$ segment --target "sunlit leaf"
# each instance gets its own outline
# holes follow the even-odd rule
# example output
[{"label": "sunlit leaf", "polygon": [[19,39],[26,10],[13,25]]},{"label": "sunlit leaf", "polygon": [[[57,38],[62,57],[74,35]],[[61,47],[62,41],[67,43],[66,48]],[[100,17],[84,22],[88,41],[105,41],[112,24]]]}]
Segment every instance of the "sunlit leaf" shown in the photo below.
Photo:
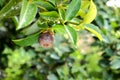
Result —
[{"label": "sunlit leaf", "polygon": [[101,42],[102,40],[102,35],[100,29],[96,26],[92,24],[86,24],[85,26],[85,30],[86,29],[94,34],[98,37]]},{"label": "sunlit leaf", "polygon": [[74,17],[75,17],[80,8],[81,4],[81,0],[72,0],[72,1],[69,5],[66,12],[65,21],[69,21],[70,20]]},{"label": "sunlit leaf", "polygon": [[68,34],[72,42],[76,45],[77,39],[77,33],[76,32],[72,27],[68,26],[64,26],[66,31]]},{"label": "sunlit leaf", "polygon": [[83,0],[81,4],[81,7],[77,15],[79,15],[83,18],[84,18],[86,14],[86,10],[87,10],[90,3],[91,2],[87,0]]},{"label": "sunlit leaf", "polygon": [[82,0],[81,7],[82,10],[86,10],[90,4],[90,0]]},{"label": "sunlit leaf", "polygon": [[83,19],[83,23],[88,24],[92,22],[95,18],[97,14],[97,11],[96,6],[92,0],[90,2],[90,6],[88,12]]},{"label": "sunlit leaf", "polygon": [[22,8],[20,13],[20,17],[19,24],[17,28],[17,30],[25,27],[29,25],[34,19],[36,15],[37,11],[37,6],[30,1],[24,0],[22,2]]},{"label": "sunlit leaf", "polygon": [[29,46],[33,44],[38,41],[38,39],[39,33],[38,33],[31,35],[25,38],[14,40],[13,41],[14,43],[20,46]]}]

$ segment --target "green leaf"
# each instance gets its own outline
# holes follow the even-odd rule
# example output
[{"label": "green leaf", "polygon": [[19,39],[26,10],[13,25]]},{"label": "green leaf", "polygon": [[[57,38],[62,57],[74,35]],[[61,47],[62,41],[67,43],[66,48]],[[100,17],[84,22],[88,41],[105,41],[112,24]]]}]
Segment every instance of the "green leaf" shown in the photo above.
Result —
[{"label": "green leaf", "polygon": [[36,34],[31,35],[25,38],[14,40],[13,41],[14,43],[20,46],[29,46],[33,44],[38,41],[38,37],[40,33],[36,33]]},{"label": "green leaf", "polygon": [[102,40],[102,35],[100,29],[96,26],[92,24],[86,24],[85,26],[85,30],[86,29],[94,34],[98,37],[101,42]]},{"label": "green leaf", "polygon": [[6,0],[0,0],[0,7],[4,5],[5,1]]},{"label": "green leaf", "polygon": [[86,10],[87,10],[90,3],[91,2],[87,0],[83,0],[85,1],[82,1],[80,10],[79,11],[77,15],[80,15],[81,19],[82,17],[83,19],[86,14]]},{"label": "green leaf", "polygon": [[46,10],[51,11],[49,10],[54,10],[55,9],[53,5],[48,2],[40,0],[38,0],[33,3],[35,3],[39,6],[46,9]]},{"label": "green leaf", "polygon": [[55,32],[59,33],[63,33],[62,34],[66,32],[65,27],[62,25],[56,25],[52,26],[52,28]]},{"label": "green leaf", "polygon": [[76,45],[77,39],[77,33],[76,32],[72,27],[68,26],[64,26],[66,31],[68,34],[71,40],[74,44],[75,45]]},{"label": "green leaf", "polygon": [[97,14],[97,10],[95,5],[93,1],[91,0],[90,2],[90,6],[88,12],[83,19],[83,23],[88,24],[92,22],[95,18]]},{"label": "green leaf", "polygon": [[44,29],[49,27],[47,23],[45,22],[38,21],[37,24],[37,25],[40,29]]},{"label": "green leaf", "polygon": [[59,16],[57,12],[55,11],[51,11],[49,12],[41,12],[40,15],[42,18],[50,20],[56,20]]},{"label": "green leaf", "polygon": [[95,22],[96,22],[98,26],[103,27],[101,26],[105,26],[105,21],[102,15],[98,15],[95,20]]},{"label": "green leaf", "polygon": [[120,58],[115,58],[117,59],[112,60],[110,64],[111,64],[111,68],[114,69],[120,69]]},{"label": "green leaf", "polygon": [[62,20],[65,20],[65,13],[64,9],[59,8],[58,11],[59,11],[59,15]]},{"label": "green leaf", "polygon": [[37,6],[30,1],[24,0],[23,0],[22,4],[22,8],[20,13],[20,17],[19,24],[17,28],[17,30],[25,27],[29,25],[34,19],[36,15],[37,11]]},{"label": "green leaf", "polygon": [[56,0],[47,0],[50,2],[55,5]]},{"label": "green leaf", "polygon": [[72,0],[72,1],[69,5],[66,12],[66,16],[65,21],[68,21],[75,17],[80,8],[81,4],[81,0]]},{"label": "green leaf", "polygon": [[28,27],[22,30],[22,33],[26,35],[29,35],[37,32],[40,31],[40,26],[39,28],[37,24],[38,22],[37,20],[35,23]]},{"label": "green leaf", "polygon": [[88,0],[83,0],[81,4],[81,8],[82,10],[86,10],[90,4],[90,1]]},{"label": "green leaf", "polygon": [[53,74],[49,74],[48,76],[48,80],[58,80],[57,76]]},{"label": "green leaf", "polygon": [[9,4],[5,4],[7,5],[1,9],[0,14],[0,20],[3,20],[1,19],[6,18],[14,16],[18,14],[19,12],[21,7],[19,6],[21,6],[20,1],[22,0],[11,0],[7,3]]}]

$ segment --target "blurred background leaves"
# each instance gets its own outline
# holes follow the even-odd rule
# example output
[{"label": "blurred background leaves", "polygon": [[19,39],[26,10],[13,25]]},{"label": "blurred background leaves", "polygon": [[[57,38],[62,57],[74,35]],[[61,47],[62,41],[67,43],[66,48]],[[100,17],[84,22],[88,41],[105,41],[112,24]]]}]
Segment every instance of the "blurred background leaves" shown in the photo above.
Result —
[{"label": "blurred background leaves", "polygon": [[[16,45],[12,42],[12,39],[27,37],[24,35],[30,34],[34,34],[32,33],[25,33],[27,30],[26,31],[22,30],[23,32],[18,31],[14,30],[16,29],[14,21],[14,19],[3,19],[0,23],[0,80],[120,80],[120,46],[120,13],[119,15],[120,10],[118,6],[112,7],[113,6],[110,7],[106,5],[107,0],[102,1],[96,0],[94,1],[97,6],[98,13],[96,19],[91,23],[98,26],[102,32],[103,41],[101,42],[92,34],[87,31],[83,31],[81,30],[76,34],[80,35],[78,37],[77,47],[76,49],[72,43],[71,45],[71,41],[69,38],[66,34],[64,30],[62,32],[65,34],[57,33],[55,34],[55,38],[54,47],[50,49],[45,49],[41,47],[38,43],[33,44],[32,46],[24,47],[20,47]],[[0,0],[0,10],[6,4],[8,0]],[[40,24],[38,21],[36,26],[39,25],[46,26],[46,23],[41,21]],[[54,0],[48,0],[52,3],[51,8],[46,7],[50,10],[52,9],[54,5]],[[53,29],[59,28],[60,29],[64,26],[54,25]],[[55,27],[55,26],[59,26],[60,27]],[[45,14],[48,15],[48,13]],[[50,24],[52,24],[51,21]],[[43,4],[38,4],[41,5]]]}]

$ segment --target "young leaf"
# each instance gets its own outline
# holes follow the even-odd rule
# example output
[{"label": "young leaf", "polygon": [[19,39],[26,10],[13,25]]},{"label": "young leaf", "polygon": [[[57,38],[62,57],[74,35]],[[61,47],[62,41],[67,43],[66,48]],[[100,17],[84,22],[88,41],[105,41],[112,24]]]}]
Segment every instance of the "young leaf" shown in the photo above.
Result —
[{"label": "young leaf", "polygon": [[56,20],[59,16],[57,12],[55,11],[51,11],[49,12],[41,12],[40,15],[42,18],[50,20]]},{"label": "young leaf", "polygon": [[6,6],[1,9],[0,14],[0,20],[4,18],[6,18],[14,16],[19,13],[20,9],[20,4],[21,6],[20,1],[22,0],[10,0]]},{"label": "young leaf", "polygon": [[34,19],[36,15],[37,11],[37,6],[30,1],[24,0],[23,0],[22,4],[22,8],[20,13],[20,17],[19,24],[17,28],[17,30],[25,27],[29,25]]},{"label": "young leaf", "polygon": [[83,23],[88,24],[92,22],[95,18],[97,14],[97,10],[95,5],[93,1],[91,0],[90,2],[90,6],[88,12],[85,16],[83,20]]},{"label": "young leaf", "polygon": [[98,27],[92,24],[86,24],[85,26],[85,30],[86,29],[94,34],[98,37],[101,42],[102,40],[102,36],[101,32]]},{"label": "young leaf", "polygon": [[86,10],[87,10],[90,3],[91,2],[87,0],[83,0],[81,4],[81,7],[77,15],[80,15],[81,18],[84,18],[86,14]]},{"label": "young leaf", "polygon": [[36,34],[29,36],[25,38],[14,40],[13,41],[14,43],[20,46],[29,46],[38,41],[38,37],[40,33],[36,33]]},{"label": "young leaf", "polygon": [[77,39],[77,33],[76,32],[72,27],[68,26],[64,26],[66,31],[68,34],[70,38],[74,44],[75,45],[76,45]]},{"label": "young leaf", "polygon": [[89,0],[83,0],[81,4],[81,8],[82,10],[86,10],[90,4],[91,1]]},{"label": "young leaf", "polygon": [[81,0],[72,0],[72,1],[69,5],[66,12],[65,21],[69,21],[70,20],[74,17],[75,17],[80,8],[81,4]]}]

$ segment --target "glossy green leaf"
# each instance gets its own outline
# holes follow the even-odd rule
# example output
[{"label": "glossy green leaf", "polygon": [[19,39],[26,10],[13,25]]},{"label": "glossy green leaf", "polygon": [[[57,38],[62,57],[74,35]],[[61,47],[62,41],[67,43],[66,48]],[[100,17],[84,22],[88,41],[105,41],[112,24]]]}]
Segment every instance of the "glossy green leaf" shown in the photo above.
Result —
[{"label": "glossy green leaf", "polygon": [[100,29],[96,26],[92,24],[86,24],[85,26],[85,30],[86,29],[94,34],[98,37],[101,42],[102,40],[102,35]]},{"label": "glossy green leaf", "polygon": [[97,11],[96,6],[92,0],[90,2],[90,6],[88,12],[83,19],[83,23],[88,24],[92,22],[95,18],[97,14]]},{"label": "glossy green leaf", "polygon": [[55,11],[51,11],[49,12],[41,12],[40,15],[42,18],[50,20],[56,20],[59,16],[57,12]]},{"label": "glossy green leaf", "polygon": [[35,3],[39,6],[43,8],[44,8],[49,11],[50,10],[54,10],[55,9],[53,5],[46,1],[38,0],[33,3]]},{"label": "glossy green leaf", "polygon": [[37,6],[30,1],[24,0],[23,0],[22,4],[22,8],[20,13],[20,17],[19,24],[17,28],[17,30],[25,27],[29,25],[34,19],[36,15],[37,11]]},{"label": "glossy green leaf", "polygon": [[56,25],[52,26],[52,28],[55,32],[59,33],[63,33],[62,34],[66,32],[65,27],[62,25]]},{"label": "glossy green leaf", "polygon": [[1,9],[0,14],[0,20],[4,18],[6,18],[14,16],[18,14],[20,10],[21,6],[21,5],[20,1],[22,0],[10,0],[7,5],[6,5]]},{"label": "glossy green leaf", "polygon": [[33,44],[38,41],[38,39],[39,33],[38,33],[31,35],[25,38],[14,40],[13,41],[14,43],[20,46],[29,46]]},{"label": "glossy green leaf", "polygon": [[72,1],[69,5],[66,11],[66,14],[65,21],[68,21],[75,17],[79,10],[81,5],[81,0],[72,0]]},{"label": "glossy green leaf", "polygon": [[66,31],[68,34],[72,42],[76,45],[77,39],[77,33],[76,32],[72,27],[68,26],[64,26]]}]

